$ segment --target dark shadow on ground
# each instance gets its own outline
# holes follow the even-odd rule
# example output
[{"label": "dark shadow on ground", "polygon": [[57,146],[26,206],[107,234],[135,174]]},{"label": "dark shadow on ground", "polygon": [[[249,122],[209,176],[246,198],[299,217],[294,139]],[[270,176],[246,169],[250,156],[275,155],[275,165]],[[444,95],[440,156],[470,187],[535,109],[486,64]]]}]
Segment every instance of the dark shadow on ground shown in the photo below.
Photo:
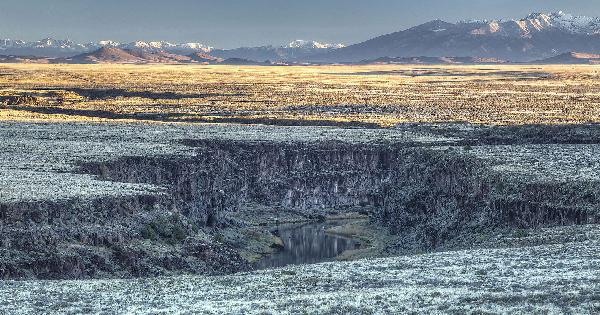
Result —
[{"label": "dark shadow on ground", "polygon": [[451,123],[431,124],[412,123],[400,124],[394,128],[401,129],[405,129],[411,131],[419,131],[426,132],[452,139],[453,138],[460,139],[455,145],[473,146],[480,145],[530,145],[553,144],[600,144],[600,123],[578,124],[536,124],[504,126],[482,125],[471,124],[464,122],[455,122]]},{"label": "dark shadow on ground", "polygon": [[116,113],[108,111],[76,109],[68,109],[56,107],[20,106],[11,106],[9,107],[0,107],[0,109],[7,108],[41,114],[57,114],[75,116],[81,116],[93,118],[113,119],[146,120],[164,122],[210,123],[226,123],[249,124],[277,125],[282,126],[327,126],[350,127],[367,128],[372,129],[381,128],[379,124],[354,121],[343,122],[323,119],[323,120],[283,119],[269,118],[243,117],[212,116],[208,117],[186,113]]},{"label": "dark shadow on ground", "polygon": [[455,72],[446,70],[420,69],[412,69],[408,70],[400,70],[378,71],[355,72],[343,73],[326,73],[332,75],[398,75],[416,77],[439,76],[463,77],[483,76],[481,77],[491,76],[496,77],[501,76],[515,78],[547,78],[551,77],[551,73],[541,72],[506,71],[480,72]]},{"label": "dark shadow on ground", "polygon": [[191,98],[227,97],[243,97],[248,95],[244,93],[198,93],[186,94],[171,92],[134,91],[123,89],[104,89],[82,88],[50,88],[46,89],[42,88],[38,88],[37,90],[44,91],[66,91],[75,93],[91,100],[100,100],[121,97],[138,97],[152,99],[166,99],[171,100]]}]

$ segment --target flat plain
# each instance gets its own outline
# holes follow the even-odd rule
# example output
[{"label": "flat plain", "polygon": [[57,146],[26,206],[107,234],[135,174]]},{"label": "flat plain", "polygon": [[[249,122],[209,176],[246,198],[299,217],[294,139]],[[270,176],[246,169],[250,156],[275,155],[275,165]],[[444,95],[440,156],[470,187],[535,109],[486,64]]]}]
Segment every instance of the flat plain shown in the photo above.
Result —
[{"label": "flat plain", "polygon": [[377,126],[389,127],[399,123],[414,122],[463,122],[501,125],[587,123],[600,121],[600,66],[483,65],[479,66],[384,65],[378,66],[314,66],[310,67],[138,65],[57,65],[17,64],[0,66],[0,103],[3,109],[0,119],[21,120],[41,119],[64,120],[104,120],[108,119],[195,122],[224,122],[245,123]]}]

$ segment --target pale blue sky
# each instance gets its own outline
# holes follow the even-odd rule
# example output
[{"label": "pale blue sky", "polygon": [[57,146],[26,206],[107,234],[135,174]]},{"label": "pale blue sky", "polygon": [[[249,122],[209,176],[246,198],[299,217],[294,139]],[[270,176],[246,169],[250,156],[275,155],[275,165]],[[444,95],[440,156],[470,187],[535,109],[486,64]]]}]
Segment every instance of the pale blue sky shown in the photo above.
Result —
[{"label": "pale blue sky", "polygon": [[212,1],[200,0],[0,0],[0,38],[13,38],[33,40],[49,36],[59,38],[70,38],[77,41],[96,41],[102,39],[111,39],[123,42],[137,40],[166,40],[176,42],[202,42],[214,46],[227,48],[268,44],[282,44],[295,39],[312,39],[328,42],[356,43],[375,36],[401,30],[437,18],[452,22],[465,19],[480,18],[520,18],[531,12],[563,11],[581,15],[600,16],[600,0],[378,0],[216,0]]}]

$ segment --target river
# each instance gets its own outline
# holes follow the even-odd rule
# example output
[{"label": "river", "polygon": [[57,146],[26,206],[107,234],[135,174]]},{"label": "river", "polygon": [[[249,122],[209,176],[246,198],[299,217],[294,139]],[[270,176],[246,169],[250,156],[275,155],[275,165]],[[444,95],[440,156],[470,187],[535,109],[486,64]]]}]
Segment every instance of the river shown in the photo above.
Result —
[{"label": "river", "polygon": [[348,222],[330,221],[325,222],[287,225],[278,226],[274,233],[282,239],[284,245],[282,250],[266,257],[257,263],[257,269],[267,269],[280,267],[288,265],[311,264],[335,260],[336,257],[345,251],[358,248],[361,245],[357,241],[347,237],[331,234],[324,232],[329,228],[341,225]]}]

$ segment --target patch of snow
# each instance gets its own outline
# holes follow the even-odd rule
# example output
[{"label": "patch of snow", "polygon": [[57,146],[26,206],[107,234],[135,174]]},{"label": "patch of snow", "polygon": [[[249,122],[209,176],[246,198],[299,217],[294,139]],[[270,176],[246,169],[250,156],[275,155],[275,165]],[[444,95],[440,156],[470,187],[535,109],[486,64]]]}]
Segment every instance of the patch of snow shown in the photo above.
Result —
[{"label": "patch of snow", "polygon": [[110,40],[102,40],[97,43],[97,45],[103,47],[117,47],[121,45],[119,42],[117,42]]},{"label": "patch of snow", "polygon": [[289,48],[311,49],[333,49],[342,48],[346,46],[342,44],[336,44],[322,43],[315,41],[300,40],[296,40],[291,42],[287,45],[284,47]]},{"label": "patch of snow", "polygon": [[183,50],[191,50],[200,52],[207,52],[205,53],[211,52],[214,48],[215,47],[208,46],[201,43],[195,43],[191,42],[189,43],[185,43],[177,45],[177,48],[179,48]]}]

